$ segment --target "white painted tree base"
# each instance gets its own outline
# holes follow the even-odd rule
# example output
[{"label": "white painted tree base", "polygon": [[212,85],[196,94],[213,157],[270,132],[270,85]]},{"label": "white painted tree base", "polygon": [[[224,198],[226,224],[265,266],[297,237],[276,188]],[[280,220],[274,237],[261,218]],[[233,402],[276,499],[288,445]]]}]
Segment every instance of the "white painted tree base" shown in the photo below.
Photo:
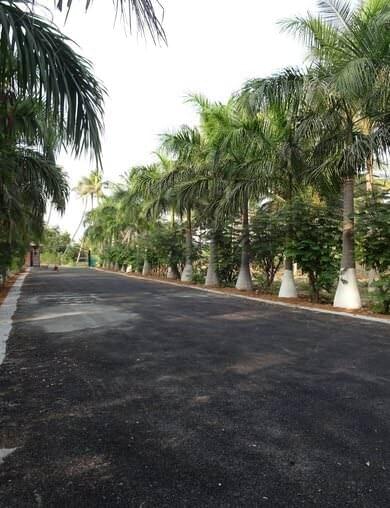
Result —
[{"label": "white painted tree base", "polygon": [[348,309],[357,309],[361,308],[361,300],[357,282],[356,271],[353,267],[341,272],[333,304],[334,307],[338,307]]},{"label": "white painted tree base", "polygon": [[177,272],[169,266],[167,272],[167,276],[166,274],[167,279],[173,280],[177,280],[178,276]]},{"label": "white painted tree base", "polygon": [[184,282],[191,282],[192,280],[193,269],[192,268],[192,264],[186,264],[181,275],[181,281]]},{"label": "white painted tree base", "polygon": [[205,282],[205,286],[208,287],[218,287],[219,285],[217,274],[214,268],[212,268],[209,264],[207,271]]},{"label": "white painted tree base", "polygon": [[281,284],[278,296],[281,298],[296,298],[297,296],[297,292],[293,276],[293,272],[294,271],[285,269],[283,275]]},{"label": "white painted tree base", "polygon": [[243,269],[241,267],[239,273],[235,288],[242,291],[249,291],[253,289],[251,276],[250,273],[247,268]]},{"label": "white painted tree base", "polygon": [[132,267],[130,264],[128,267],[127,265],[126,272],[127,273],[131,273],[132,271]]},{"label": "white painted tree base", "polygon": [[151,271],[151,267],[148,261],[146,260],[145,259],[142,271],[142,275],[144,276],[149,275]]}]

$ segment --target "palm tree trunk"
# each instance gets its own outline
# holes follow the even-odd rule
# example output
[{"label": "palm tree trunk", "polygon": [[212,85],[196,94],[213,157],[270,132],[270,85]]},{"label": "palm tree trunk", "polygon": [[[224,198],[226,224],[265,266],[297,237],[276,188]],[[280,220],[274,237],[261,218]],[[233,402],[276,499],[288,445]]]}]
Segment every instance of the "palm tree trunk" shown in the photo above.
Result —
[{"label": "palm tree trunk", "polygon": [[249,231],[249,219],[248,204],[248,200],[246,199],[242,209],[242,230],[241,253],[241,262],[238,277],[236,284],[236,289],[241,290],[253,290],[252,281],[250,272],[249,253],[250,246]]},{"label": "palm tree trunk", "polygon": [[76,263],[79,263],[81,255],[81,253],[83,246],[83,238],[82,241],[81,240],[80,245],[77,257]]},{"label": "palm tree trunk", "polygon": [[192,239],[191,209],[189,207],[187,213],[186,236],[186,256],[185,265],[183,271],[181,275],[181,281],[186,282],[191,282],[192,280]]},{"label": "palm tree trunk", "polygon": [[[168,278],[166,279],[176,280],[180,278],[179,272],[178,271],[177,264],[173,262],[173,256],[174,254],[171,250],[170,254],[170,258],[166,276]],[[176,238],[175,221],[175,209],[173,206],[171,209],[171,225],[174,239]]]},{"label": "palm tree trunk", "polygon": [[[281,298],[295,298],[298,296],[294,280],[293,265],[293,259],[290,257],[285,257],[284,264],[284,270],[280,288],[278,296]],[[288,196],[287,200],[289,205],[291,205],[292,201],[293,190],[292,186],[291,165],[291,161],[289,161],[288,170],[289,168],[289,179]],[[287,227],[287,242],[291,237],[292,231],[291,218]]]},{"label": "palm tree trunk", "polygon": [[61,256],[61,263],[63,258],[67,252],[68,249],[73,242],[78,232],[84,221],[85,216],[87,208],[88,203],[86,199],[85,201],[84,208],[81,218],[81,219],[71,239],[71,240],[70,244],[67,245],[64,251]]},{"label": "palm tree trunk", "polygon": [[340,275],[338,284],[334,300],[334,306],[351,309],[357,309],[361,307],[361,301],[356,276],[354,249],[354,177],[347,177],[343,183],[343,223],[342,246],[342,257]]},{"label": "palm tree trunk", "polygon": [[167,273],[166,275],[167,279],[176,280],[180,278],[177,266],[172,263],[168,267]]},{"label": "palm tree trunk", "polygon": [[[373,174],[373,156],[371,155],[367,158],[366,165],[367,172],[366,179],[366,190],[368,194],[372,194],[373,190],[374,177]],[[375,288],[373,284],[378,277],[377,273],[375,269],[371,267],[368,273],[368,292],[375,292]]]},{"label": "palm tree trunk", "polygon": [[84,209],[81,218],[80,222],[77,227],[72,237],[72,239],[71,241],[73,242],[78,232],[84,221],[87,209],[88,204],[87,200],[85,200]]},{"label": "palm tree trunk", "polygon": [[293,259],[290,257],[286,257],[284,263],[284,270],[280,288],[278,296],[281,298],[297,298],[297,292],[294,280],[293,271]]},{"label": "palm tree trunk", "polygon": [[53,202],[51,202],[50,205],[48,214],[46,223],[49,228],[52,213],[53,207]]},{"label": "palm tree trunk", "polygon": [[214,228],[210,230],[209,253],[208,266],[206,275],[205,286],[212,287],[219,287],[219,282],[216,267],[217,263],[216,254],[216,244]]},{"label": "palm tree trunk", "polygon": [[373,190],[373,158],[371,154],[367,159],[366,164],[367,173],[366,178],[366,188],[367,192],[371,193]]},{"label": "palm tree trunk", "polygon": [[146,250],[145,248],[144,258],[144,262],[142,271],[142,275],[145,276],[149,275],[151,271],[151,266],[148,260],[147,248]]}]

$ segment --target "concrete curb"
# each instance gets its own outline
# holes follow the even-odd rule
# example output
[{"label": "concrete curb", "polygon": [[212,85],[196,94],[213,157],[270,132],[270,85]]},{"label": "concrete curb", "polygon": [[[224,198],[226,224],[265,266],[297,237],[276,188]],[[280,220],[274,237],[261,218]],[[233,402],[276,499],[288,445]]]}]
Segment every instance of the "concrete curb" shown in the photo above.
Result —
[{"label": "concrete curb", "polygon": [[19,275],[13,284],[4,300],[0,306],[0,366],[2,363],[6,354],[6,346],[9,335],[12,328],[13,320],[13,316],[15,312],[24,281],[29,272],[29,269]]},{"label": "concrete curb", "polygon": [[358,315],[340,311],[333,311],[326,309],[322,309],[289,303],[259,298],[243,295],[231,293],[227,293],[216,290],[189,284],[181,284],[169,281],[149,278],[137,275],[128,275],[127,273],[110,271],[94,267],[93,269],[100,272],[127,277],[129,279],[133,278],[158,283],[171,285],[183,288],[188,288],[210,293],[220,296],[223,296],[244,299],[262,303],[273,305],[314,312],[339,316],[357,319],[390,325],[390,319],[372,317],[370,316]]}]

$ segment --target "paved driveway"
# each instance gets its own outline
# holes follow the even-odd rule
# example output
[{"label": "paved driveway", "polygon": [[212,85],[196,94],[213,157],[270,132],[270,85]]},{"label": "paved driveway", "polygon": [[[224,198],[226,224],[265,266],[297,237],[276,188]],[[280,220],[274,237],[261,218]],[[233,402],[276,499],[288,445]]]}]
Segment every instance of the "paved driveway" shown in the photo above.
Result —
[{"label": "paved driveway", "polygon": [[32,272],[24,283],[4,362],[0,368],[0,448],[16,448],[0,465],[0,507],[248,507],[267,506],[390,507],[390,325],[295,310],[93,271],[73,269],[58,272]]}]

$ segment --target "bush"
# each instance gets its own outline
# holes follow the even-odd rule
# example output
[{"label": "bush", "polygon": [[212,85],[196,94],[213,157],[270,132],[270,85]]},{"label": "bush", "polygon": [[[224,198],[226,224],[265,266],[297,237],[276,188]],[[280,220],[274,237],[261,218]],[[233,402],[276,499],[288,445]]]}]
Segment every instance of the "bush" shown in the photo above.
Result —
[{"label": "bush", "polygon": [[263,273],[263,277],[260,280],[260,285],[262,289],[269,290],[274,280],[276,274],[283,261],[284,250],[286,234],[286,226],[275,202],[268,202],[258,209],[251,222],[251,258],[253,262],[259,266]]},{"label": "bush", "polygon": [[390,204],[388,192],[378,192],[363,201],[356,218],[356,232],[357,254],[358,259],[368,268],[372,268],[381,273],[386,272],[390,267]]},{"label": "bush", "polygon": [[338,276],[341,251],[340,211],[336,208],[314,200],[310,202],[297,198],[291,206],[286,210],[292,227],[291,236],[287,245],[286,255],[291,256],[297,263],[302,272],[307,274],[310,286],[312,300],[319,301],[320,291],[332,292]]},{"label": "bush", "polygon": [[390,313],[390,274],[386,274],[381,276],[379,280],[373,282],[374,292],[370,294],[370,307],[376,312],[388,314]]}]

